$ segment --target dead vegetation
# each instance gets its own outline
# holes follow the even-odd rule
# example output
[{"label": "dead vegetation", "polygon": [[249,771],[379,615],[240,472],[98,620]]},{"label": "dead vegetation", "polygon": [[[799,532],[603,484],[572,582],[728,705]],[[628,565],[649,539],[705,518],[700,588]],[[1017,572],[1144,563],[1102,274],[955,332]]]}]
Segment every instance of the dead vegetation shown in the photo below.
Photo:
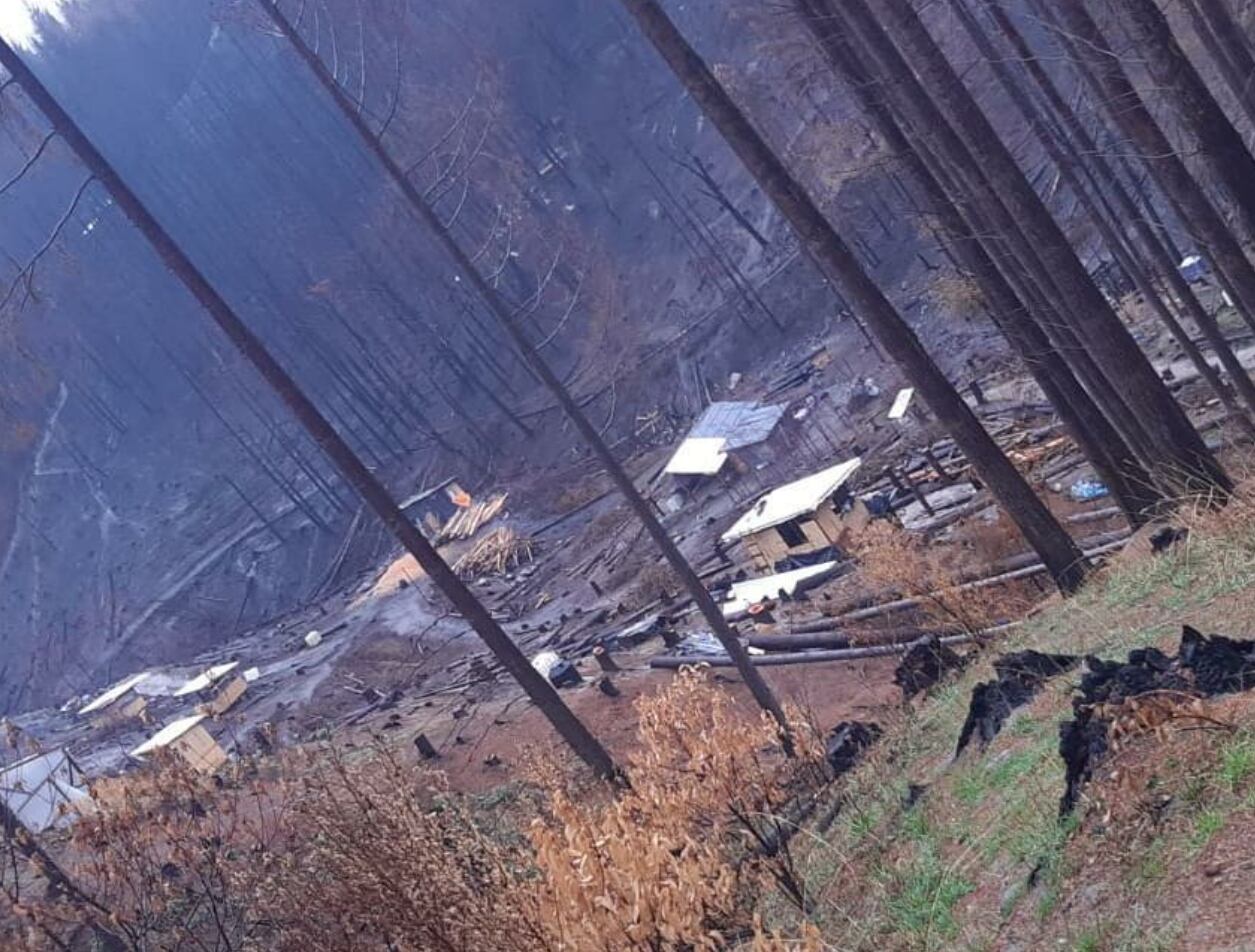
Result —
[{"label": "dead vegetation", "polygon": [[792,763],[780,758],[775,728],[767,719],[747,720],[702,673],[689,669],[658,695],[640,700],[639,747],[628,769],[630,786],[618,794],[573,777],[556,764],[542,762],[513,809],[456,795],[436,773],[403,764],[383,745],[367,751],[319,750],[269,765],[263,775],[254,764],[216,783],[169,765],[136,780],[77,826],[73,842],[58,849],[74,895],[53,900],[41,894],[39,865],[22,864],[24,891],[11,891],[0,913],[0,933],[35,948],[67,948],[87,931],[134,948],[300,949],[331,948],[554,950],[603,948],[617,950],[716,949],[763,934],[754,913],[768,892],[804,909],[804,886],[791,845],[792,833],[826,776],[814,732],[798,722],[805,755]]},{"label": "dead vegetation", "polygon": [[955,628],[976,635],[994,625],[1021,617],[1034,601],[1029,592],[1014,586],[983,588],[962,584],[962,567],[952,546],[932,545],[884,521],[870,523],[855,539],[852,549],[860,564],[860,581],[865,590],[881,599],[888,597],[918,600],[917,615],[921,627]]}]

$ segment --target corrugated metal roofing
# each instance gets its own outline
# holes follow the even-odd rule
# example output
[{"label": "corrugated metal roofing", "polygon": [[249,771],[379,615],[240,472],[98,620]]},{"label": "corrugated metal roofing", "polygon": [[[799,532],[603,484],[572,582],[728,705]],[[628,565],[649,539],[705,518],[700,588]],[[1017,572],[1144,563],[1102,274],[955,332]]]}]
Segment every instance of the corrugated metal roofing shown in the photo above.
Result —
[{"label": "corrugated metal roofing", "polygon": [[841,486],[861,466],[861,458],[857,457],[775,489],[765,495],[722,536],[724,541],[732,541],[780,524],[799,516],[813,512]]},{"label": "corrugated metal roofing", "polygon": [[786,405],[761,405],[755,402],[723,401],[712,403],[693,425],[688,434],[688,439],[723,437],[726,441],[726,450],[733,450],[756,444],[767,439],[785,412]]},{"label": "corrugated metal roofing", "polygon": [[757,402],[737,401],[719,401],[711,404],[697,420],[665,468],[666,473],[677,475],[714,475],[721,469],[730,451],[760,443],[769,437],[786,410],[785,405],[761,405]]},{"label": "corrugated metal roofing", "polygon": [[0,797],[24,827],[36,834],[66,821],[72,816],[67,810],[76,802],[87,799],[88,792],[77,785],[82,780],[77,769],[64,749],[58,749],[33,756],[0,770]]}]

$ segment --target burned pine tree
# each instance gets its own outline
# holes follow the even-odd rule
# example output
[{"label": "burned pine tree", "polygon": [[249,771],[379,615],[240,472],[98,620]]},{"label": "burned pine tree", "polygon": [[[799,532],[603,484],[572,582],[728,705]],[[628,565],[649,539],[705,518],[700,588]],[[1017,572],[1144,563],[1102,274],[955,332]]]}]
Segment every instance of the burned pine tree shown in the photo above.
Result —
[{"label": "burned pine tree", "polygon": [[0,39],[0,64],[9,74],[9,84],[21,89],[86,168],[94,180],[100,183],[165,264],[248,363],[252,365],[366,503],[420,565],[452,605],[462,615],[568,745],[598,775],[611,780],[622,776],[606,749],[566,705],[553,686],[537,670],[391,497],[385,488],[288,373],[203,274],[11,46]]},{"label": "burned pine tree", "polygon": [[[1255,435],[1255,425],[1234,399],[1233,391],[1226,386],[1187,331],[1180,323],[1116,223],[1117,217],[1106,200],[1103,190],[1087,179],[1080,156],[1070,148],[1021,84],[1010,63],[998,50],[964,0],[949,0],[951,8],[1007,95],[1037,136],[1054,165],[1097,229],[1110,253],[1232,416],[1251,435]],[[1218,325],[1203,309],[1196,321],[1226,369],[1249,411],[1255,411],[1255,385],[1232,351]],[[1174,265],[1167,269],[1168,275],[1186,287],[1185,300],[1196,300]]]},{"label": "burned pine tree", "polygon": [[[1067,323],[1109,384],[1105,409],[1116,414],[1113,418],[1151,473],[1173,491],[1205,495],[1228,491],[1232,484],[1080,260],[1063,231],[907,0],[877,0],[875,16],[864,0],[853,0],[843,5],[862,40],[876,44],[886,84],[915,83],[914,89],[934,102],[951,128],[949,142],[959,141],[971,157],[967,162],[957,155],[951,166],[977,183],[972,194],[984,193],[983,207],[1002,236],[1018,243],[1017,258],[1028,268],[1043,295]],[[916,129],[917,133],[947,135],[944,129]]]},{"label": "burned pine tree", "polygon": [[[1044,100],[1046,110],[1059,127],[1055,134],[1060,146],[1071,154],[1114,226],[1130,230],[1152,274],[1164,283],[1170,296],[1201,331],[1249,406],[1250,375],[1237,359],[1214,317],[1203,304],[1197,291],[1185,280],[1178,267],[1180,259],[1157,228],[1153,215],[1144,214],[1100,145],[1089,132],[1003,7],[997,3],[986,3],[985,7],[997,29],[1009,44],[1016,59]],[[1185,351],[1212,388],[1224,400],[1222,383],[1202,372],[1212,367],[1204,357],[1201,366],[1196,358],[1198,348],[1191,342],[1191,348]],[[1244,412],[1237,417],[1244,430],[1249,424],[1249,417]]]},{"label": "burned pine tree", "polygon": [[654,0],[620,0],[640,28],[794,230],[804,249],[859,313],[890,357],[898,364],[963,451],[1064,591],[1076,590],[1089,567],[1077,546],[980,424],[977,418],[922,346],[918,338],[865,271],[812,199],[729,96],[705,63]]},{"label": "burned pine tree", "polygon": [[927,201],[926,211],[938,217],[947,246],[978,283],[994,321],[1056,409],[1067,430],[1111,490],[1132,525],[1140,524],[1159,497],[1152,491],[1151,482],[1138,460],[1042,329],[1042,321],[1054,323],[1053,315],[1036,313],[1024,299],[1032,300],[1021,276],[1003,254],[1001,266],[984,244],[992,230],[979,216],[971,202],[956,202],[957,183],[936,166],[935,153],[926,156],[904,129],[885,97],[885,86],[874,81],[872,69],[851,43],[839,17],[831,12],[831,0],[796,0],[795,7],[817,42],[828,64],[841,76],[892,151],[923,190]]},{"label": "burned pine tree", "polygon": [[1237,238],[1198,181],[1194,178],[1137,91],[1103,33],[1080,0],[1062,0],[1057,4],[1039,4],[1039,9],[1057,26],[1060,39],[1101,102],[1114,126],[1135,146],[1148,170],[1180,220],[1193,233],[1232,292],[1249,323],[1255,317],[1255,270]]}]

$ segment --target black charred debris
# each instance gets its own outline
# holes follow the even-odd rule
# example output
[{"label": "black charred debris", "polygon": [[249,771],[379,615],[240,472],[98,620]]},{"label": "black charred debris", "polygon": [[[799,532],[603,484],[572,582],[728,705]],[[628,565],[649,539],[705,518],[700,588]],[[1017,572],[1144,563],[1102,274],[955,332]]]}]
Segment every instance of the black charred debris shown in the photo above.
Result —
[{"label": "black charred debris", "polygon": [[835,726],[828,736],[825,746],[826,759],[833,772],[834,777],[838,777],[850,770],[857,764],[866,750],[880,737],[882,730],[877,724],[857,721],[844,721]]},{"label": "black charred debris", "polygon": [[1066,768],[1066,789],[1060,804],[1060,816],[1070,814],[1079,801],[1081,791],[1109,749],[1110,719],[1099,713],[1116,704],[1154,692],[1176,692],[1185,697],[1205,697],[1245,691],[1255,687],[1255,641],[1236,640],[1220,635],[1205,635],[1185,625],[1175,659],[1154,648],[1135,649],[1123,663],[1086,657],[1087,673],[1082,677],[1078,695],[1073,698],[1074,719],[1060,725],[1059,751]]},{"label": "black charred debris", "polygon": [[947,672],[962,668],[966,663],[966,659],[944,644],[938,636],[934,635],[912,645],[905,653],[894,674],[894,682],[902,689],[904,700],[909,700],[917,694],[926,691],[938,683]]},{"label": "black charred debris", "polygon": [[1050,678],[1074,668],[1081,659],[1075,656],[1026,650],[1005,655],[994,661],[993,665],[997,676],[995,680],[979,683],[972,691],[968,713],[957,743],[955,755],[961,754],[975,737],[983,750],[999,732],[1013,711],[1031,701]]}]

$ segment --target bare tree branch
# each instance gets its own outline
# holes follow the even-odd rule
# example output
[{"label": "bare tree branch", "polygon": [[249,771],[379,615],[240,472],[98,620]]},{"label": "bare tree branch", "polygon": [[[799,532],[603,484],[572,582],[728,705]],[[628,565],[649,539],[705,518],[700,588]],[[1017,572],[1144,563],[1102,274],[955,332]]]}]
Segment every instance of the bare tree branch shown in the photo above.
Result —
[{"label": "bare tree branch", "polygon": [[44,255],[49,251],[60,235],[62,231],[74,214],[86,190],[95,180],[95,176],[88,176],[77,189],[69,206],[60,217],[46,240],[25,265],[17,273],[0,302],[0,311],[7,307],[20,287],[25,291],[19,308],[24,307],[33,295],[33,284],[35,268]]},{"label": "bare tree branch", "polygon": [[13,185],[17,184],[38,161],[57,134],[52,130],[43,140],[36,151],[12,177],[0,186],[0,194],[7,192]]}]

